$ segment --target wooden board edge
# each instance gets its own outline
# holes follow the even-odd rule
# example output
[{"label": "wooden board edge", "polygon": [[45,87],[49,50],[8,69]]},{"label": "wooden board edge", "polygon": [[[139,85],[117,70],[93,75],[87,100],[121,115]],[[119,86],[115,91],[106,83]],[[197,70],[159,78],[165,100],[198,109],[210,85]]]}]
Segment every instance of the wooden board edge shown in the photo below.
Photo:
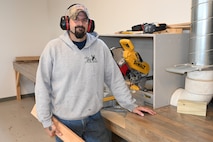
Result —
[{"label": "wooden board edge", "polygon": [[178,100],[177,111],[179,113],[189,114],[201,116],[206,116],[207,108],[207,102],[198,101],[182,100]]},{"label": "wooden board edge", "polygon": [[[63,135],[62,136],[58,135],[57,136],[62,140],[65,142],[85,142],[83,139],[76,134],[63,124],[60,122],[54,117],[53,116],[53,121],[56,126]],[[38,119],[36,111],[36,106],[34,105],[31,111],[31,114],[37,119]]]}]

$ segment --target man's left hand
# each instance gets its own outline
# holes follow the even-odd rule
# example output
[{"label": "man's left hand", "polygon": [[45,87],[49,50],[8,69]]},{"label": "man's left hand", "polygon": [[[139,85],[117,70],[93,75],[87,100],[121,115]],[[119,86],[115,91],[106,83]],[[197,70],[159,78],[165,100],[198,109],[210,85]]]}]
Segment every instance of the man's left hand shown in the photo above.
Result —
[{"label": "man's left hand", "polygon": [[148,114],[155,115],[156,113],[156,112],[150,108],[142,106],[139,106],[133,109],[133,113],[135,113],[141,116],[144,116],[144,113],[142,112],[150,113]]}]

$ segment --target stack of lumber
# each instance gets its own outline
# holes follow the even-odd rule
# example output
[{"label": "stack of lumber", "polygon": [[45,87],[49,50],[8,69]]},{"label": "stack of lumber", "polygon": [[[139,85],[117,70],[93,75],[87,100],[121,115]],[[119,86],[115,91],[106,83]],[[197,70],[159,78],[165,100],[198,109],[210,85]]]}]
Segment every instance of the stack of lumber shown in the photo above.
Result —
[{"label": "stack of lumber", "polygon": [[173,24],[167,25],[167,29],[162,31],[156,32],[155,31],[156,34],[169,33],[181,33],[185,30],[190,30],[191,26],[191,23],[188,22],[186,23]]},{"label": "stack of lumber", "polygon": [[[155,32],[152,34],[157,34],[172,33],[183,33],[184,30],[190,30],[191,28],[191,23],[189,22],[187,22],[185,23],[171,24],[167,25],[167,29],[165,30]],[[119,32],[115,32],[115,34],[143,34],[143,31],[117,31]]]}]

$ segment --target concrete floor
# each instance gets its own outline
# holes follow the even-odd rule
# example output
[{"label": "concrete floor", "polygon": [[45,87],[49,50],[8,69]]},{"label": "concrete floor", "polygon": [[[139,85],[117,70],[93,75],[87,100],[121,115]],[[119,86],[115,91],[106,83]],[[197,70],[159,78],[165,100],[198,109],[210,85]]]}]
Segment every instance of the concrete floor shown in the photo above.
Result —
[{"label": "concrete floor", "polygon": [[26,97],[21,100],[22,101],[12,100],[1,102],[0,103],[0,136],[1,142],[55,142],[55,140],[53,137],[49,137],[46,133],[42,126],[31,114],[31,109],[32,109],[35,102],[34,97]]},{"label": "concrete floor", "polygon": [[[53,137],[48,136],[45,131],[40,122],[35,118],[31,115],[31,111],[35,103],[34,97],[35,96],[31,95],[30,96],[26,96],[20,101],[14,100],[15,98],[12,99],[0,100],[0,142],[55,142],[55,138]],[[127,142],[118,136],[114,134],[112,134],[112,142]]]}]

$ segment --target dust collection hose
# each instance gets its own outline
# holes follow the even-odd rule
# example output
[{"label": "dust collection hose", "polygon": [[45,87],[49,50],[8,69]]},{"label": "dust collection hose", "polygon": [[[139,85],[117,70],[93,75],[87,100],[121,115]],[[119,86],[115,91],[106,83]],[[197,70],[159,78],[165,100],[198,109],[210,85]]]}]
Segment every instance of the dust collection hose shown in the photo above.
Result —
[{"label": "dust collection hose", "polygon": [[[191,27],[190,38],[189,59],[189,63],[190,63],[196,66],[200,66],[213,65],[213,0],[192,0],[191,17]],[[210,102],[213,96],[213,70],[210,70],[206,71],[197,71],[187,72],[187,75],[185,79],[185,89],[180,88],[175,91],[172,96],[170,102],[171,105],[177,106],[177,103],[180,99],[196,101],[204,101],[208,103]]]}]

